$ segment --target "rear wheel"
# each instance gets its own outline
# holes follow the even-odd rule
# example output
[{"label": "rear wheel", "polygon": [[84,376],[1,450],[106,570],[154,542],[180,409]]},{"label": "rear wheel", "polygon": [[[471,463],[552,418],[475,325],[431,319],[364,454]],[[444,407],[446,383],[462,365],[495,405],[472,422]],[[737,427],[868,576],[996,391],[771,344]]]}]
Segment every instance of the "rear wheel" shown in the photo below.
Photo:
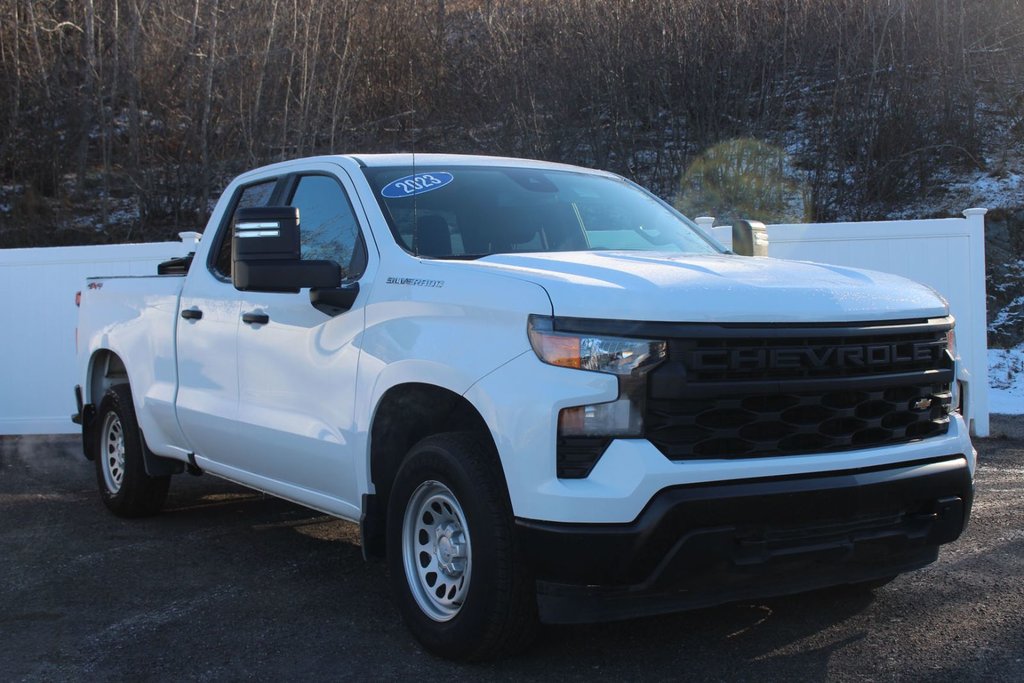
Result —
[{"label": "rear wheel", "polygon": [[99,429],[94,432],[97,443],[95,460],[97,481],[103,503],[115,514],[124,517],[137,517],[150,516],[159,512],[163,505],[169,488],[170,476],[152,477],[146,473],[143,455],[144,444],[136,417],[128,384],[112,386],[103,397],[95,419]]},{"label": "rear wheel", "polygon": [[396,476],[389,500],[387,528],[387,555],[392,588],[403,617],[415,636],[431,651],[447,658],[477,660],[510,654],[528,645],[538,625],[532,580],[517,551],[510,503],[494,450],[475,434],[453,433],[428,437],[413,447]]}]

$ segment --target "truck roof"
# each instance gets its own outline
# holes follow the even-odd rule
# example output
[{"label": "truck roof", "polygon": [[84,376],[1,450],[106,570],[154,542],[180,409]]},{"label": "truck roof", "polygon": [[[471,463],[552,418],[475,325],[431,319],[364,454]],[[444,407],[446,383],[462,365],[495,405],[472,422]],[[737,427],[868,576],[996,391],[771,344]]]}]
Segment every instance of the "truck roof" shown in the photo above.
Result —
[{"label": "truck roof", "polygon": [[364,166],[375,167],[425,165],[472,166],[489,165],[512,166],[516,167],[573,170],[581,170],[581,167],[566,164],[517,158],[482,155],[421,153],[394,153],[392,154],[360,154],[346,155]]},{"label": "truck roof", "polygon": [[240,178],[275,168],[283,169],[306,162],[319,161],[336,161],[343,158],[352,160],[364,167],[375,168],[393,166],[422,166],[426,167],[447,166],[497,166],[552,170],[581,171],[614,177],[616,175],[603,171],[559,163],[498,156],[409,152],[405,153],[325,155],[293,159],[265,166],[243,173]]}]

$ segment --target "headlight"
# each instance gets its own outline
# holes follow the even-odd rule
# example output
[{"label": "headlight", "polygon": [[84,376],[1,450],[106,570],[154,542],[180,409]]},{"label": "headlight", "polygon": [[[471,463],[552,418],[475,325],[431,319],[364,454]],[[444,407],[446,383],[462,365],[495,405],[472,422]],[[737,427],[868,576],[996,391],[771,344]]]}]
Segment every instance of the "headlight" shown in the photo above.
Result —
[{"label": "headlight", "polygon": [[663,360],[666,354],[666,345],[664,341],[658,341],[562,332],[553,331],[552,318],[538,316],[530,316],[528,330],[530,342],[540,360],[553,365],[625,376],[644,372]]},{"label": "headlight", "polygon": [[619,381],[619,395],[616,401],[565,408],[559,414],[559,437],[641,436],[643,432],[643,416],[646,387],[644,376],[667,357],[667,343],[662,341],[555,331],[551,317],[531,316],[528,325],[528,332],[531,344],[539,359],[548,364],[564,367],[605,373],[617,376]]}]

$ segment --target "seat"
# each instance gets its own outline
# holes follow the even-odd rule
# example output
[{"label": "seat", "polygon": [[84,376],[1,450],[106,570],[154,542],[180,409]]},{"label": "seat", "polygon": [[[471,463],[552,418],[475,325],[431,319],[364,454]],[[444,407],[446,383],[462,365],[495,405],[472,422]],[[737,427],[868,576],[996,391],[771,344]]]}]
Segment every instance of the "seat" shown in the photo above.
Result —
[{"label": "seat", "polygon": [[444,257],[452,255],[452,245],[449,227],[444,217],[436,214],[429,214],[418,217],[416,223],[416,252],[420,255],[434,257]]},{"label": "seat", "polygon": [[[530,207],[516,206],[502,206],[493,217],[491,227],[490,251],[494,253],[509,253],[521,251],[543,250],[535,213]],[[528,246],[535,242],[534,249],[530,249]]]},{"label": "seat", "polygon": [[541,227],[544,234],[548,249],[552,251],[565,251],[586,250],[589,246],[587,238],[580,223],[580,219],[572,205],[561,202],[544,208],[545,219]]}]

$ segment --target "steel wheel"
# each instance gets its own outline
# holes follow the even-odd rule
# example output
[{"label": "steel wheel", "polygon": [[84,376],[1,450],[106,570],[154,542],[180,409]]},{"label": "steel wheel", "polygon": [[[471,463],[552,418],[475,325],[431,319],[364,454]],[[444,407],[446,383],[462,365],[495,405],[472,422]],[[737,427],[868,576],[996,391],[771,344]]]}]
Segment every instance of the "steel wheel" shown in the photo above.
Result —
[{"label": "steel wheel", "polygon": [[412,494],[404,515],[402,534],[402,554],[406,576],[412,596],[422,611],[433,620],[443,622],[450,620],[460,611],[469,589],[472,566],[472,555],[470,535],[464,512],[458,500],[448,487],[434,479],[423,482]]},{"label": "steel wheel", "polygon": [[102,439],[101,446],[102,470],[105,484],[110,494],[117,494],[121,487],[124,478],[125,468],[125,436],[120,418],[115,412],[111,411],[105,417],[102,430]]},{"label": "steel wheel", "polygon": [[159,512],[166,498],[170,480],[170,475],[150,476],[146,470],[145,456],[146,448],[135,413],[129,386],[125,383],[109,387],[100,402],[95,423],[87,432],[92,441],[92,453],[98,486],[103,503],[116,515],[129,518],[153,515]]},{"label": "steel wheel", "polygon": [[410,629],[429,651],[445,657],[464,660],[481,660],[518,652],[530,642],[537,627],[536,600],[530,569],[518,550],[512,511],[498,456],[487,436],[473,433],[457,432],[428,436],[412,447],[399,468],[389,492],[386,541],[388,572],[397,606]]}]

